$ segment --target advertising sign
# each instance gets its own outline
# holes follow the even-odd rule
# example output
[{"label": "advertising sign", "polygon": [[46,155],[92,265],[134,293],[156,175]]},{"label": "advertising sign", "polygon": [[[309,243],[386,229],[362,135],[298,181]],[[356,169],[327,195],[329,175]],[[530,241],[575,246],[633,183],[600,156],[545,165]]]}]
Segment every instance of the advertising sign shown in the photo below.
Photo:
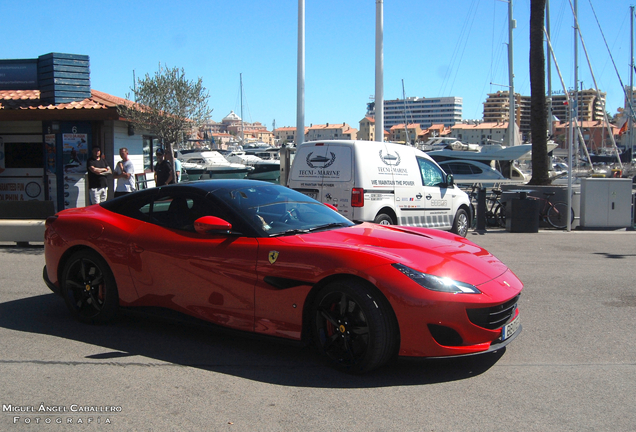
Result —
[{"label": "advertising sign", "polygon": [[27,59],[23,60],[0,60],[0,90],[25,90],[38,89],[37,59]]},{"label": "advertising sign", "polygon": [[44,191],[42,178],[0,178],[0,200],[9,201],[17,201],[40,200],[44,200]]}]

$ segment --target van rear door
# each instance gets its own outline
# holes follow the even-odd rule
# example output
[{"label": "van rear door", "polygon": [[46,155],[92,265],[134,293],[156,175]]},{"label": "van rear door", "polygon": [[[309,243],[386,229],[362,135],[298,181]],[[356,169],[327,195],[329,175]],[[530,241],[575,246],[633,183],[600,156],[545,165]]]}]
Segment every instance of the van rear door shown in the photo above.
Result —
[{"label": "van rear door", "polygon": [[331,204],[338,208],[338,211],[346,217],[351,217],[350,202],[351,189],[353,182],[353,161],[352,148],[350,144],[344,144],[325,142],[303,143],[297,150],[294,160],[289,183],[290,187],[319,201]]}]

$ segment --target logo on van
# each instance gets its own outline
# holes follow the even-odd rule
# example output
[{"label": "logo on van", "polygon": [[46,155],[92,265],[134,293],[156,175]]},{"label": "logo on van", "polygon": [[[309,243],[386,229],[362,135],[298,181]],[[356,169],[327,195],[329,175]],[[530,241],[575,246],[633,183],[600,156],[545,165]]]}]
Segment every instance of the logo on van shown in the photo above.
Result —
[{"label": "logo on van", "polygon": [[391,154],[390,152],[387,152],[387,154],[383,156],[383,151],[381,150],[380,149],[379,156],[383,163],[389,166],[397,166],[400,164],[401,160],[399,153],[395,152],[395,154]]},{"label": "logo on van", "polygon": [[310,152],[307,156],[306,161],[307,165],[312,168],[326,168],[330,166],[335,162],[336,158],[336,153],[330,152],[331,158],[319,155],[312,157],[313,152]]}]

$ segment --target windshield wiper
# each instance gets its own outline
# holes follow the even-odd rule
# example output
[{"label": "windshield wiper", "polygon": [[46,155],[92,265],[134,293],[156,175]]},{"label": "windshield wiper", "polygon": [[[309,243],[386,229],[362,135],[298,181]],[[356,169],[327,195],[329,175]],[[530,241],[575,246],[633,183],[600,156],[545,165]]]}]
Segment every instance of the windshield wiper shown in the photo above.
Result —
[{"label": "windshield wiper", "polygon": [[270,234],[270,237],[272,237],[284,235],[290,235],[306,233],[307,233],[311,231],[307,229],[291,229],[282,232],[274,233]]},{"label": "windshield wiper", "polygon": [[321,225],[308,229],[309,232],[313,232],[319,230],[327,229],[331,228],[347,226],[350,226],[349,223],[341,222],[339,223],[332,223]]}]

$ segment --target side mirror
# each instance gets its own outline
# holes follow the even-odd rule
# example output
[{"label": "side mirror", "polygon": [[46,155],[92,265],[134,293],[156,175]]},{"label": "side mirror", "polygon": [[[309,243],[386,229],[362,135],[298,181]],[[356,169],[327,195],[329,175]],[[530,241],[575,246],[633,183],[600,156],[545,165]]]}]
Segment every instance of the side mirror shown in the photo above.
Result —
[{"label": "side mirror", "polygon": [[194,224],[195,231],[200,234],[207,234],[212,231],[223,232],[228,232],[232,229],[232,225],[228,222],[224,220],[214,216],[203,216],[195,221]]},{"label": "side mirror", "polygon": [[446,181],[447,187],[452,187],[455,185],[454,178],[452,174],[448,174],[446,178]]}]

